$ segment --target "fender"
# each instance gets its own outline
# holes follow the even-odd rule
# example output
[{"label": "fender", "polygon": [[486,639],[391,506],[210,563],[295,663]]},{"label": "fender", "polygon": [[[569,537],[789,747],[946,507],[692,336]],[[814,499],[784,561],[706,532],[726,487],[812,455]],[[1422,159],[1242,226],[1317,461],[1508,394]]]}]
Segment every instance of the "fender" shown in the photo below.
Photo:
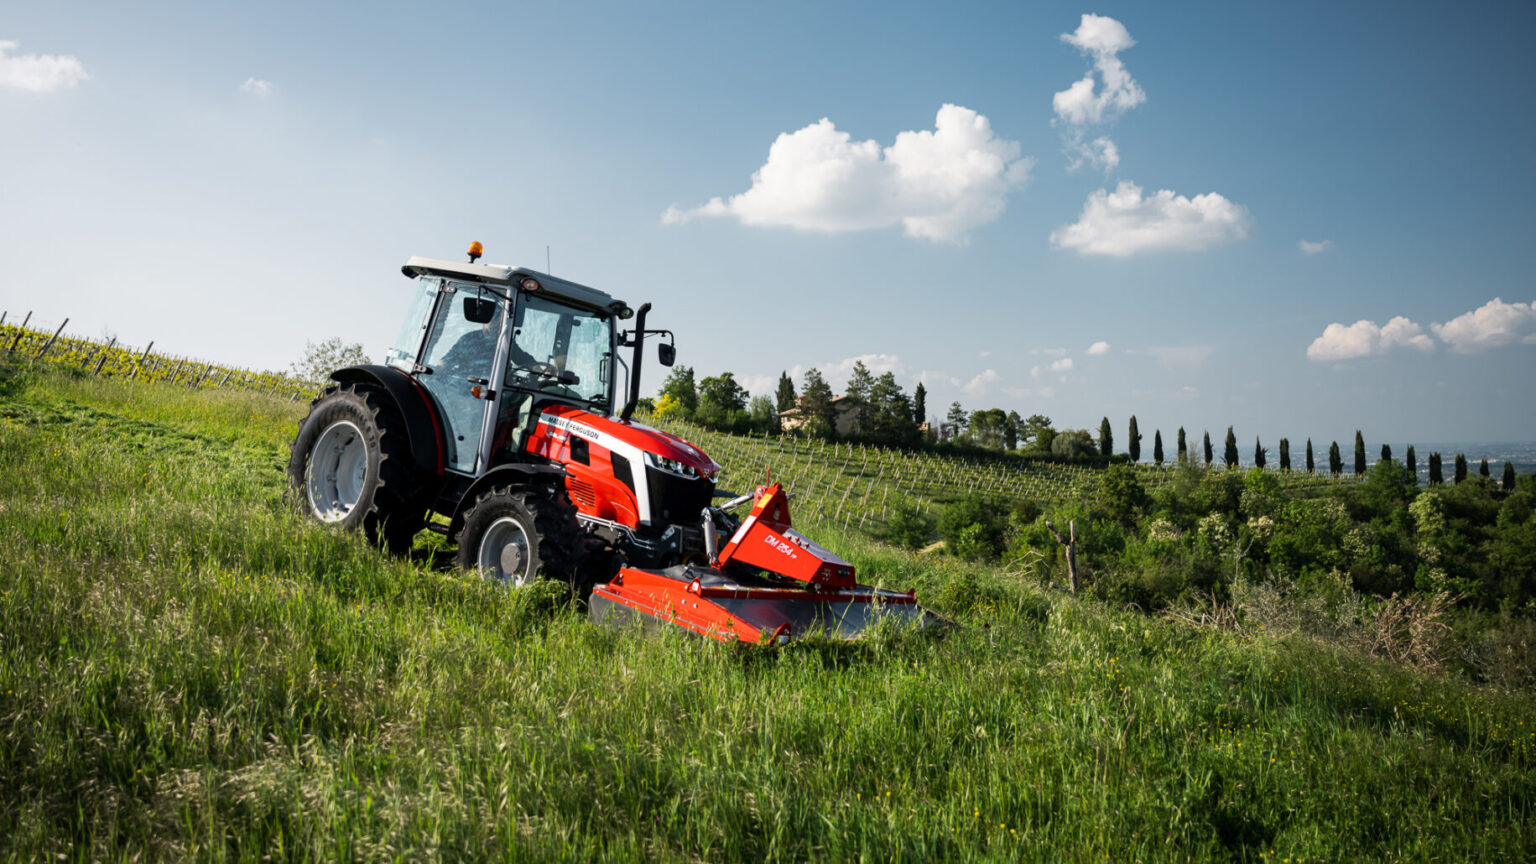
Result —
[{"label": "fender", "polygon": [[[330,378],[339,382],[372,384],[385,390],[395,402],[405,421],[409,447],[418,472],[422,474],[440,476],[444,473],[445,462],[441,426],[435,406],[429,395],[412,377],[395,368],[381,365],[359,365],[342,368],[331,373]],[[424,410],[415,410],[418,404]]]},{"label": "fender", "polygon": [[562,466],[555,464],[509,463],[494,467],[472,482],[454,507],[448,534],[449,538],[456,538],[462,526],[465,513],[482,493],[497,485],[514,485],[531,486],[548,485],[559,490],[560,494],[565,495],[563,481],[567,473]]}]

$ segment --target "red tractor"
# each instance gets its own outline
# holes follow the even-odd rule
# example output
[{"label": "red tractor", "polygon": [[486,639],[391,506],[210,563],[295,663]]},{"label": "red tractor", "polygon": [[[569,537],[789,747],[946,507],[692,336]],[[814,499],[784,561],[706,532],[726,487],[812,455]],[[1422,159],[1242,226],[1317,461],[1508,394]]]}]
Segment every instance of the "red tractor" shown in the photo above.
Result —
[{"label": "red tractor", "polygon": [[[411,310],[384,364],[344,367],[311,406],[292,445],[288,474],[302,507],[317,520],[356,530],[396,553],[407,551],[422,528],[444,532],[457,544],[459,566],[516,587],[540,576],[570,581],[588,600],[593,618],[677,624],[722,639],[764,640],[814,632],[851,637],[876,617],[889,614],[930,620],[911,594],[856,585],[854,567],[791,529],[786,494],[776,483],[736,498],[715,489],[720,466],[685,439],[633,422],[646,336],[666,336],[658,351],[661,364],[671,366],[676,354],[671,331],[646,329],[647,303],[634,313],[626,303],[598,290],[524,268],[478,264],[479,243],[466,263],[412,256],[402,270],[417,286]],[[626,401],[617,404],[618,384],[626,375],[623,347],[630,348]],[[754,508],[743,518],[732,513],[750,501]]]}]

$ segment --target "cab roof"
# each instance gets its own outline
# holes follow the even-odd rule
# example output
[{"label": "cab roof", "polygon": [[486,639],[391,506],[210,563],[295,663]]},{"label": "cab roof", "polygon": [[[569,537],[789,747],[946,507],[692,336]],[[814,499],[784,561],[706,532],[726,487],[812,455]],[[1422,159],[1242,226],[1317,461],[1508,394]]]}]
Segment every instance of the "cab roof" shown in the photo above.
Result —
[{"label": "cab roof", "polygon": [[617,313],[628,305],[602,291],[524,267],[480,264],[412,256],[401,269],[405,276],[412,278],[428,275],[513,287],[517,287],[524,278],[533,277],[539,284],[539,293],[551,295],[598,312]]}]

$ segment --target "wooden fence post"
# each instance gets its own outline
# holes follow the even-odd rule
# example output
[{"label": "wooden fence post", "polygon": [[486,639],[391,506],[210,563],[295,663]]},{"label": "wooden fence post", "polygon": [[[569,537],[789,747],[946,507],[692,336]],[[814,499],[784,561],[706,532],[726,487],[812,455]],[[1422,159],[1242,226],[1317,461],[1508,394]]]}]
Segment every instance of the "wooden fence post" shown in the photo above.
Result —
[{"label": "wooden fence post", "polygon": [[50,339],[39,352],[36,356],[36,359],[42,359],[51,348],[64,328],[70,320],[66,317]]},{"label": "wooden fence post", "polygon": [[107,359],[110,351],[115,345],[116,337],[113,337],[107,346],[100,353],[100,358],[96,364],[93,374],[99,375],[103,365]]},{"label": "wooden fence post", "polygon": [[32,312],[29,310],[13,341],[8,350],[14,352],[17,348],[21,340],[27,331],[27,326],[30,320]]}]

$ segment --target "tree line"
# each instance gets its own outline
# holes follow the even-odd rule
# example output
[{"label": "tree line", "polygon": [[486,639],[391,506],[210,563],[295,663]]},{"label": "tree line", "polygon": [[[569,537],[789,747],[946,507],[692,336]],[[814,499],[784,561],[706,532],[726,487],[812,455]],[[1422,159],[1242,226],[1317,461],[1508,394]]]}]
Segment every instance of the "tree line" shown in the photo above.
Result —
[{"label": "tree line", "polygon": [[[781,373],[773,396],[749,394],[729,371],[697,380],[692,366],[674,366],[655,400],[641,400],[642,406],[661,418],[685,419],[718,431],[742,434],[794,434],[830,440],[839,438],[887,446],[968,449],[1075,460],[1142,461],[1142,435],[1135,414],[1129,418],[1124,450],[1117,454],[1113,427],[1108,417],[1102,418],[1096,438],[1087,429],[1055,428],[1050,417],[1039,413],[1022,418],[1017,411],[995,408],[967,411],[956,400],[936,428],[927,419],[927,390],[921,381],[909,397],[890,371],[875,376],[862,361],[856,361],[841,398],[817,368],[806,370],[799,389],[787,371]],[[1212,467],[1215,455],[1209,431],[1204,431],[1194,454],[1184,426],[1177,428],[1173,457],[1167,456],[1160,428],[1154,431],[1150,457],[1154,465],[1194,463]],[[1281,472],[1326,470],[1334,478],[1345,474],[1344,456],[1337,441],[1329,442],[1326,466],[1319,466],[1311,437],[1306,438],[1301,466],[1293,465],[1291,441],[1283,437],[1278,440],[1277,467]],[[1240,466],[1239,446],[1233,426],[1226,427],[1221,465],[1231,470]],[[1367,472],[1367,451],[1362,431],[1356,429],[1352,464],[1353,474],[1362,478]],[[1434,486],[1446,483],[1442,454],[1434,452],[1428,456],[1428,484]],[[1251,465],[1263,469],[1269,467],[1270,451],[1256,435]],[[1460,484],[1470,475],[1466,455],[1455,454],[1451,481]],[[1416,449],[1409,445],[1402,461],[1409,477],[1419,477]],[[1502,489],[1513,489],[1517,478],[1512,463],[1505,461],[1500,481]],[[1477,469],[1481,477],[1491,477],[1492,468],[1484,458]],[[1380,461],[1392,459],[1391,445],[1381,445]]]}]

